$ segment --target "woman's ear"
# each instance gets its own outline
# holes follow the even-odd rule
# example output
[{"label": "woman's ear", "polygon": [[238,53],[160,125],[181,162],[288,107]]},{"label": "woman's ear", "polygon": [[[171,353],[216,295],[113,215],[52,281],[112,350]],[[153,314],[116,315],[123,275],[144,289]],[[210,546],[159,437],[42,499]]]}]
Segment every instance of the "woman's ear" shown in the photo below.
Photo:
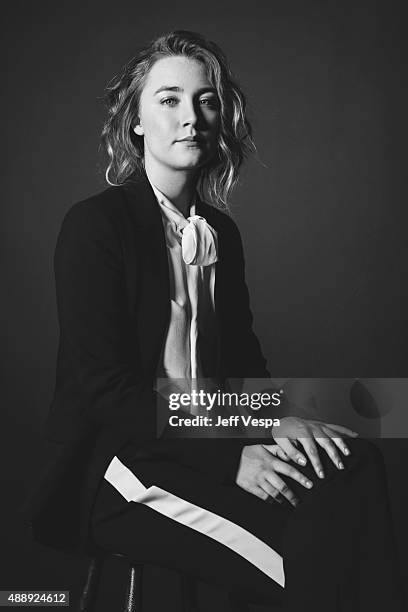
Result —
[{"label": "woman's ear", "polygon": [[144,135],[144,131],[140,121],[140,119],[141,118],[137,117],[134,124],[133,125],[133,130],[137,135],[142,136]]}]

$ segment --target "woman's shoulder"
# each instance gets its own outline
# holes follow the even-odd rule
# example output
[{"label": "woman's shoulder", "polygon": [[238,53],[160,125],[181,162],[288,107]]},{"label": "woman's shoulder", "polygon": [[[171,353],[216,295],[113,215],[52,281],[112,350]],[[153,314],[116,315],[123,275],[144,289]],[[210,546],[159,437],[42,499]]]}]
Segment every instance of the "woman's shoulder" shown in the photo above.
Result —
[{"label": "woman's shoulder", "polygon": [[72,204],[64,215],[58,236],[57,243],[58,248],[75,244],[90,244],[88,243],[119,245],[120,241],[121,228],[125,222],[125,214],[124,195],[120,186],[118,187],[109,187],[98,193]]},{"label": "woman's shoulder", "polygon": [[119,227],[128,224],[130,220],[137,225],[145,225],[150,222],[160,221],[160,214],[154,215],[152,211],[152,204],[157,203],[154,194],[147,180],[141,176],[135,177],[133,175],[117,186],[111,186],[95,194],[72,205],[66,214],[66,218],[81,222],[87,219],[94,219],[108,222]]},{"label": "woman's shoulder", "polygon": [[112,218],[118,215],[123,205],[124,196],[122,187],[111,186],[99,192],[72,204],[65,215],[65,219],[81,221],[93,217],[105,217]]}]

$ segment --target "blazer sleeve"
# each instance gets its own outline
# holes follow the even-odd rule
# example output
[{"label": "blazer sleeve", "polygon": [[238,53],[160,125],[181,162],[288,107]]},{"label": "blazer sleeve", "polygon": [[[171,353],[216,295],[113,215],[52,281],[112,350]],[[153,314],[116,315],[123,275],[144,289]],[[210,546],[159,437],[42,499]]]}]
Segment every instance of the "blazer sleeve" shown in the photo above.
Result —
[{"label": "blazer sleeve", "polygon": [[[222,301],[222,326],[224,365],[225,373],[228,378],[249,378],[270,380],[271,376],[258,339],[253,329],[253,317],[250,305],[249,294],[245,278],[245,261],[241,236],[236,224],[229,218],[228,234],[229,238],[227,242],[230,246],[224,253],[224,260],[223,275],[221,281],[222,287],[229,287]],[[307,418],[307,412],[299,406],[289,402],[285,394],[281,394],[281,406],[266,408],[258,412],[258,416],[267,416],[275,418],[281,418],[292,416]],[[271,380],[269,391],[274,387]],[[254,392],[262,389],[253,388]],[[251,443],[255,443],[252,438]]]},{"label": "blazer sleeve", "polygon": [[270,378],[270,374],[266,366],[267,362],[262,352],[259,341],[253,329],[253,318],[245,276],[245,263],[242,242],[238,228],[231,218],[227,218],[228,224],[225,239],[226,246],[221,244],[220,256],[221,260],[217,281],[220,285],[220,319],[222,343],[223,367],[226,376],[230,378],[238,377],[251,378]]},{"label": "blazer sleeve", "polygon": [[144,438],[152,435],[155,430],[152,420],[154,396],[153,391],[145,386],[131,346],[129,315],[126,306],[126,292],[123,259],[119,234],[107,213],[92,199],[74,205],[68,212],[63,222],[57,242],[54,259],[58,315],[60,327],[61,342],[67,355],[64,363],[68,363],[81,399],[80,404],[83,410],[82,418],[96,426],[116,428],[122,430],[137,430],[137,435]]}]

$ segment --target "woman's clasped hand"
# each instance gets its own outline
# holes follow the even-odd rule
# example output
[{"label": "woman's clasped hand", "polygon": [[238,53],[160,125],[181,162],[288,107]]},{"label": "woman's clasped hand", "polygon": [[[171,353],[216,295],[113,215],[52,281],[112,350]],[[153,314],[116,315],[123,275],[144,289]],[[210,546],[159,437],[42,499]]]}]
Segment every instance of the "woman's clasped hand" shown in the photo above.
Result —
[{"label": "woman's clasped hand", "polygon": [[[357,437],[358,433],[343,426],[295,417],[285,417],[280,420],[280,425],[272,427],[272,434],[275,444],[257,444],[245,446],[242,452],[241,459],[236,479],[236,485],[264,500],[271,497],[282,504],[283,497],[293,506],[297,506],[299,500],[281,476],[286,476],[296,481],[307,489],[313,488],[313,482],[294,466],[292,462],[304,467],[307,463],[307,457],[319,478],[324,478],[324,471],[317,447],[318,444],[327,454],[338,470],[345,469],[339,451],[346,456],[351,453],[342,436]],[[300,444],[303,448],[304,453],[299,450]]]}]

